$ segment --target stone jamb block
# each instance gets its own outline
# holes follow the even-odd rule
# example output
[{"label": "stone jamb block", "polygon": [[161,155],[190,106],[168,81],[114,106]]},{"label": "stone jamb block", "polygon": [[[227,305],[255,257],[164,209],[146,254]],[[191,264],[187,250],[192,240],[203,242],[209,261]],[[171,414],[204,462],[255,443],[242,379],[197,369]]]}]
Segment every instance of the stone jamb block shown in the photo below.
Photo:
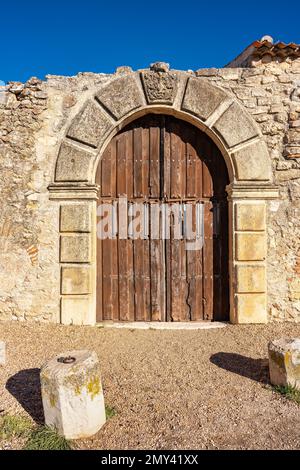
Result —
[{"label": "stone jamb block", "polygon": [[92,215],[90,203],[76,203],[62,204],[60,208],[60,232],[91,232],[92,220]]},{"label": "stone jamb block", "polygon": [[266,256],[266,238],[265,233],[245,233],[236,233],[235,235],[236,241],[235,245],[236,261],[261,261],[265,260]]},{"label": "stone jamb block", "polygon": [[89,266],[63,266],[61,269],[61,294],[66,295],[74,295],[91,294],[91,270]]},{"label": "stone jamb block", "polygon": [[266,298],[266,294],[262,293],[240,293],[235,295],[236,316],[237,322],[241,324],[246,323],[267,323],[267,315]]},{"label": "stone jamb block", "polygon": [[90,234],[85,234],[79,235],[61,235],[60,244],[60,261],[63,263],[87,263],[91,262],[91,249]]},{"label": "stone jamb block", "polygon": [[264,265],[236,265],[236,283],[237,293],[262,293],[266,292],[266,269]]},{"label": "stone jamb block", "polygon": [[266,228],[266,206],[264,202],[260,203],[244,203],[240,202],[235,204],[235,226],[236,230],[241,231],[264,231]]},{"label": "stone jamb block", "polygon": [[94,325],[95,323],[94,312],[92,312],[92,307],[91,296],[86,295],[81,297],[77,296],[68,296],[62,296],[61,301],[61,323],[67,325]]}]

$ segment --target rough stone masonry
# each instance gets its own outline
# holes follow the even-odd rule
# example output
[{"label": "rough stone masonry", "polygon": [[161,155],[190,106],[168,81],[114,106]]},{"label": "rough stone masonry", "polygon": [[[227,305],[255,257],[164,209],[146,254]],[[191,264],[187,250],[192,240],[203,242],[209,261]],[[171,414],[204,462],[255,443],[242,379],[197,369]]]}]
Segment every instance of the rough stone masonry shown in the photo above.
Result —
[{"label": "rough stone masonry", "polygon": [[[72,257],[70,267],[60,264],[61,251],[60,232],[62,232],[60,212],[66,210],[51,196],[49,188],[53,187],[55,170],[69,172],[68,167],[59,170],[57,160],[63,140],[67,146],[73,132],[65,139],[71,124],[76,136],[76,117],[90,99],[99,94],[102,104],[116,102],[123,91],[115,86],[113,95],[106,96],[105,91],[111,83],[121,83],[118,78],[136,76],[129,67],[119,67],[114,74],[80,73],[75,77],[47,76],[45,81],[33,77],[24,84],[11,82],[0,89],[0,193],[1,197],[0,218],[0,320],[33,320],[69,323],[62,320],[62,305],[68,301],[68,308],[85,308],[85,300],[96,288],[94,281],[89,281],[89,259],[71,275],[71,282],[86,286],[82,296],[63,297],[68,290],[68,283],[61,270],[72,269]],[[267,253],[265,258],[267,287],[266,308],[268,321],[300,321],[300,45],[275,43],[268,37],[253,43],[238,57],[224,68],[201,69],[182,73],[191,84],[210,84],[225,92],[228,97],[249,115],[259,128],[271,161],[273,186],[279,195],[267,201],[266,224]],[[162,63],[159,69],[147,71],[138,85],[140,91],[144,86],[146,94],[137,105],[144,109],[147,103],[176,107],[179,94],[184,92],[184,85],[180,82],[176,91],[172,84],[177,71],[170,71]],[[252,284],[242,300],[246,310],[251,304],[254,311],[261,301],[261,285],[265,282],[263,269],[257,268],[252,277],[250,261],[245,280],[241,270],[237,277],[231,276],[233,301],[239,281]],[[115,106],[102,122],[101,132],[126,114],[126,102],[124,108]],[[206,107],[212,107],[212,114],[226,112],[225,104],[213,112],[218,93],[206,96]],[[76,183],[86,195],[95,189],[78,173]],[[69,200],[73,185],[65,183],[63,191],[57,182],[55,192],[63,192],[62,200]],[[83,244],[89,229],[79,228],[76,240]],[[85,165],[88,150],[81,155],[80,169]],[[135,98],[128,87],[127,96],[135,107]],[[93,315],[85,321],[79,319],[78,323],[94,324]],[[255,166],[259,169],[262,161],[258,152]],[[91,116],[85,116],[85,122],[92,123]],[[249,292],[255,292],[248,303]],[[72,153],[69,165],[75,160]],[[260,286],[252,291],[256,282]]]}]

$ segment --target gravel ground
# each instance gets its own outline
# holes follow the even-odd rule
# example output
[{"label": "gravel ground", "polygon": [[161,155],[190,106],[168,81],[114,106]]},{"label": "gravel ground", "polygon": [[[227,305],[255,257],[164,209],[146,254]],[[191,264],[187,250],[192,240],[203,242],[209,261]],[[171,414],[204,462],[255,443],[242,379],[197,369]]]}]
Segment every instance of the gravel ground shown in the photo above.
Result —
[{"label": "gravel ground", "polygon": [[[300,409],[298,405],[273,392],[268,384],[267,355],[268,340],[283,336],[300,336],[300,325],[290,324],[252,325],[230,326],[220,329],[185,331],[175,331],[110,329],[40,324],[13,323],[0,323],[0,339],[7,342],[7,365],[0,368],[0,412],[28,414],[36,421],[43,419],[39,386],[39,369],[43,362],[55,355],[70,349],[92,349],[97,352],[102,364],[104,390],[106,403],[117,412],[93,438],[76,442],[77,447],[86,449],[300,449]],[[21,444],[14,440],[10,447],[18,448]]]}]

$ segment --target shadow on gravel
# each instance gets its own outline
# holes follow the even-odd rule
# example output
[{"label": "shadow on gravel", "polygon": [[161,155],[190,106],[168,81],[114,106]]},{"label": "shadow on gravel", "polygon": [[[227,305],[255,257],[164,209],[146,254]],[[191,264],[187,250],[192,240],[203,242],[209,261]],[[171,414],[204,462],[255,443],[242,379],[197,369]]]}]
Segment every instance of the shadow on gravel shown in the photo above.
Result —
[{"label": "shadow on gravel", "polygon": [[270,383],[269,380],[268,359],[255,359],[238,354],[234,353],[221,352],[214,354],[210,357],[210,361],[214,364],[221,368],[239,375],[243,376],[261,383],[268,384]]},{"label": "shadow on gravel", "polygon": [[39,424],[44,424],[44,417],[41,394],[40,379],[40,369],[36,368],[32,369],[26,369],[20,371],[8,379],[6,384],[6,388],[16,399],[28,414],[30,414],[34,421]]}]

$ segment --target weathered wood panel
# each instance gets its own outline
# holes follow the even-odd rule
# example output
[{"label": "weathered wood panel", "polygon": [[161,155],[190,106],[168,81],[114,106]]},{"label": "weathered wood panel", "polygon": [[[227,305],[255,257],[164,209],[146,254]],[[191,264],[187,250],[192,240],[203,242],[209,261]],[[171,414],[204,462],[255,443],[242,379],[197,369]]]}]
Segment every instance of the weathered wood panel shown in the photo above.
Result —
[{"label": "weathered wood panel", "polygon": [[[128,207],[142,202],[145,209],[144,226],[149,235],[147,239],[139,238],[133,240],[119,231],[114,239],[97,241],[97,293],[97,320],[132,321],[193,321],[219,319],[228,319],[228,229],[227,206],[225,187],[228,182],[227,170],[222,155],[208,137],[192,126],[169,116],[149,115],[138,120],[126,127],[113,139],[104,152],[97,171],[96,181],[100,186],[100,204],[116,201],[118,197],[128,197]],[[202,203],[204,219],[204,246],[194,251],[186,249],[188,242],[185,238],[185,218],[189,206],[193,214],[193,230],[196,226],[196,205]],[[170,225],[167,229],[169,239],[162,239],[163,229],[160,223],[158,233],[155,224],[155,213],[149,209],[159,202],[165,203],[170,209]],[[127,216],[125,222],[137,225],[135,219],[139,212],[137,208],[134,216]],[[175,203],[177,210],[172,211]],[[177,239],[182,232],[183,238]]]}]

